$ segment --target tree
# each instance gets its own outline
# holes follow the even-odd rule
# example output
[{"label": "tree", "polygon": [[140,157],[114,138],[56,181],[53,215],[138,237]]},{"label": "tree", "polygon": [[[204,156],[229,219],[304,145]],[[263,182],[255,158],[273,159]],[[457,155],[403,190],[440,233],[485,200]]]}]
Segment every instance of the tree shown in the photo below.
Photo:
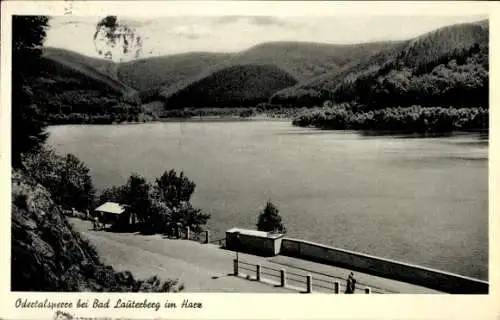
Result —
[{"label": "tree", "polygon": [[52,192],[54,191],[51,187],[56,186],[61,178],[56,173],[56,169],[62,165],[61,158],[57,155],[53,149],[48,148],[44,148],[41,148],[35,152],[33,151],[22,154],[22,165],[37,182],[43,185]]},{"label": "tree", "polygon": [[67,208],[75,208],[81,210],[89,209],[93,206],[95,197],[95,190],[89,168],[74,155],[68,154],[64,157],[57,154],[51,149],[44,146],[37,150],[23,154],[22,163],[28,174],[50,191],[55,202]]},{"label": "tree", "polygon": [[204,213],[201,209],[193,207],[191,203],[185,201],[180,207],[175,209],[171,211],[168,217],[168,221],[170,226],[180,226],[184,228],[189,227],[193,232],[198,233],[202,231],[202,226],[206,224],[210,218],[210,214]]},{"label": "tree", "polygon": [[188,227],[195,232],[200,232],[210,217],[210,214],[205,213],[200,209],[194,208],[190,202],[191,197],[195,189],[195,183],[188,179],[183,173],[177,174],[175,170],[172,170],[163,172],[162,176],[156,179],[154,184],[148,183],[145,178],[137,174],[130,175],[126,185],[118,187],[114,187],[104,190],[100,197],[101,203],[108,201],[118,202],[129,205],[130,211],[136,214],[139,221],[142,225],[142,231],[148,233],[163,233],[168,232],[177,227]]},{"label": "tree", "polygon": [[102,191],[102,192],[99,197],[99,203],[101,204],[106,202],[125,203],[126,203],[126,201],[127,191],[126,186],[113,186]]},{"label": "tree", "polygon": [[155,192],[156,206],[158,214],[163,217],[164,224],[167,229],[178,226],[184,227],[188,227],[195,232],[201,232],[201,226],[205,225],[210,217],[210,214],[205,213],[200,209],[194,208],[190,202],[191,197],[195,190],[196,184],[187,178],[182,171],[178,176],[175,170],[170,170],[163,173],[161,177],[156,179]]},{"label": "tree", "polygon": [[32,91],[30,85],[30,80],[34,77],[38,75],[41,65],[40,60],[43,42],[46,36],[46,29],[48,26],[48,18],[44,16],[13,16],[12,25],[12,33],[13,37],[12,48],[12,165],[15,167],[21,167],[21,154],[38,148],[43,144],[47,137],[45,120],[38,107],[34,102]]},{"label": "tree", "polygon": [[145,226],[151,225],[153,218],[151,208],[152,208],[150,198],[150,185],[143,176],[133,173],[129,178],[125,187],[125,203],[129,205],[131,211],[137,215],[139,221],[143,222]]},{"label": "tree", "polygon": [[258,231],[275,232],[286,233],[286,228],[282,222],[282,219],[276,206],[270,201],[268,201],[265,207],[261,212],[258,218],[257,227]]},{"label": "tree", "polygon": [[164,172],[161,177],[156,179],[156,186],[162,200],[166,203],[167,207],[172,209],[180,206],[184,202],[189,202],[193,193],[194,193],[196,187],[195,183],[187,178],[182,171],[177,175],[176,171],[172,169],[172,170]]},{"label": "tree", "polygon": [[58,169],[60,178],[59,189],[60,203],[67,207],[73,207],[80,210],[90,209],[93,206],[95,198],[95,189],[93,185],[92,179],[89,174],[90,170],[77,157],[72,154],[67,154],[63,161],[62,166]]}]

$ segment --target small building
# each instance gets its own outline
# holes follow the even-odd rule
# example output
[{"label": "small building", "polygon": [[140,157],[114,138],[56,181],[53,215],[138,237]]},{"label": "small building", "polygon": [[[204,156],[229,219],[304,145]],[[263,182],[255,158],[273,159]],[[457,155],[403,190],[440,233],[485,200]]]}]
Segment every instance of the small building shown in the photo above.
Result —
[{"label": "small building", "polygon": [[111,202],[107,202],[94,209],[95,216],[97,216],[100,222],[104,224],[110,224],[113,226],[129,226],[135,224],[135,215],[130,212],[127,205],[123,205],[118,203]]},{"label": "small building", "polygon": [[232,250],[237,250],[237,251],[265,256],[275,256],[279,254],[282,240],[285,235],[281,233],[276,233],[253,230],[236,228],[233,228],[226,231],[226,248]]}]

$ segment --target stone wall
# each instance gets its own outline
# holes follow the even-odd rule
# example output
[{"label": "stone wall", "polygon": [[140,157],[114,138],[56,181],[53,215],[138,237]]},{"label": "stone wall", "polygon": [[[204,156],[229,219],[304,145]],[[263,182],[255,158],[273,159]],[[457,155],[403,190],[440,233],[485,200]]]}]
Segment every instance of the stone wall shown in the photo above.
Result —
[{"label": "stone wall", "polygon": [[298,239],[284,238],[281,244],[280,254],[318,262],[326,263],[348,269],[415,284],[449,293],[470,294],[487,294],[489,286],[487,282],[450,273],[392,260],[340,249]]}]

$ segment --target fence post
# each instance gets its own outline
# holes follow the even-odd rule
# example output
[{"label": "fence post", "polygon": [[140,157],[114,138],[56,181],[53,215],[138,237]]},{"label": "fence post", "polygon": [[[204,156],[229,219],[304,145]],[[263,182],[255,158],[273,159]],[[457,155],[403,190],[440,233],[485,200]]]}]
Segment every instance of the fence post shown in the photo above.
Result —
[{"label": "fence post", "polygon": [[280,272],[280,281],[281,279],[280,283],[281,287],[285,287],[286,285],[286,271],[285,269],[281,269]]},{"label": "fence post", "polygon": [[239,275],[238,264],[238,260],[234,259],[233,262],[233,271],[235,276],[238,276]]},{"label": "fence post", "polygon": [[189,240],[190,238],[190,228],[188,225],[186,228],[186,239]]},{"label": "fence post", "polygon": [[372,293],[371,292],[371,289],[368,287],[365,288],[365,293],[368,294]]},{"label": "fence post", "polygon": [[256,280],[259,281],[261,280],[261,265],[256,265]]},{"label": "fence post", "polygon": [[339,294],[340,292],[339,287],[340,289],[340,285],[338,281],[335,281],[334,284],[334,292],[335,294]]},{"label": "fence post", "polygon": [[207,244],[211,241],[210,240],[209,230],[205,230],[205,244]]},{"label": "fence post", "polygon": [[307,289],[306,290],[307,293],[312,293],[312,277],[311,275],[307,275],[306,278]]}]

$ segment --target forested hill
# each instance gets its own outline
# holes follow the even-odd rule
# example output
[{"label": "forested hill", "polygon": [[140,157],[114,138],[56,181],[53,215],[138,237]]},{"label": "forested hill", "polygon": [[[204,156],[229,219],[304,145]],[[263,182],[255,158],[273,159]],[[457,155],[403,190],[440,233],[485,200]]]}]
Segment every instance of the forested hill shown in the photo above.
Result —
[{"label": "forested hill", "polygon": [[231,58],[233,54],[227,53],[201,52],[194,52],[190,53],[172,55],[142,59],[117,64],[117,78],[124,83],[139,90],[143,102],[148,102],[159,98],[158,92],[163,88],[167,88],[182,82],[188,82],[195,77],[219,65],[223,64]]},{"label": "forested hill", "polygon": [[43,53],[40,73],[34,78],[30,79],[29,84],[38,108],[46,117],[49,123],[80,123],[84,122],[101,123],[108,123],[114,121],[130,121],[135,120],[140,112],[140,99],[137,91],[117,80],[113,63],[105,60],[92,58],[62,49],[46,48]]},{"label": "forested hill", "polygon": [[318,105],[331,98],[330,92],[348,76],[357,72],[362,72],[382,64],[390,59],[400,51],[407,42],[395,42],[391,46],[372,55],[368,55],[358,60],[353,61],[341,67],[321,75],[298,83],[292,87],[286,88],[274,94],[270,99],[271,103],[279,104],[292,107],[301,106],[311,106]]},{"label": "forested hill", "polygon": [[190,107],[252,107],[261,102],[266,102],[272,93],[293,85],[297,82],[292,76],[280,69],[274,66],[264,65],[242,65],[229,67],[216,72],[189,85],[166,99],[165,105],[167,109]]},{"label": "forested hill", "polygon": [[421,105],[446,106],[488,106],[488,50],[489,29],[487,21],[474,22],[446,27],[397,44],[388,50],[382,51],[368,58],[317,78],[309,80],[278,92],[271,99],[272,103],[296,106],[320,104],[329,99],[335,103],[353,102],[373,108],[381,108],[417,104]]},{"label": "forested hill", "polygon": [[[92,58],[67,50],[55,48],[44,48],[44,58],[64,68],[65,73],[71,72],[80,74],[80,80],[87,76],[91,82],[100,82],[102,88],[110,88],[115,91],[130,92],[138,91],[142,102],[148,102],[156,100],[163,100],[212,75],[234,66],[249,65],[266,65],[278,67],[298,81],[302,81],[337,69],[362,57],[369,56],[391,45],[390,42],[371,43],[356,45],[337,45],[317,43],[297,42],[272,42],[260,44],[237,53],[195,52],[134,60],[129,62],[117,63],[108,60]],[[266,89],[267,99],[274,93]],[[51,107],[51,113],[58,112],[56,107]],[[101,113],[108,113],[106,105]],[[107,97],[107,93],[100,95]],[[66,105],[66,100],[61,103]],[[102,105],[100,102],[94,105]]]},{"label": "forested hill", "polygon": [[309,79],[338,69],[345,65],[376,53],[392,46],[393,42],[377,42],[361,44],[347,45],[342,45],[306,42],[288,42],[270,42],[257,45],[240,53],[233,56],[230,63],[234,65],[247,64],[261,64],[274,65],[287,72],[299,81],[304,81]]},{"label": "forested hill", "polygon": [[68,68],[77,70],[91,78],[104,82],[119,91],[130,89],[133,88],[127,86],[124,84],[119,82],[117,76],[117,66],[113,61],[102,59],[89,57],[78,53],[63,49],[50,47],[43,48],[43,55],[44,59],[48,59],[63,65]]},{"label": "forested hill", "polygon": [[[270,102],[273,108],[298,108],[347,103],[367,109],[377,109],[417,105],[437,107],[488,107],[489,67],[489,29],[487,20],[474,23],[467,23],[444,27],[405,41],[342,45],[295,42],[276,42],[264,43],[237,53],[221,53],[199,52],[143,59],[122,63],[92,58],[61,49],[47,48],[44,53],[45,65],[41,76],[33,81],[34,93],[38,100],[38,104],[49,117],[50,123],[63,123],[137,121],[146,109],[158,116],[162,114],[162,104],[167,109],[230,107],[254,107],[261,102]],[[153,102],[155,111],[140,107],[141,103]]]},{"label": "forested hill", "polygon": [[191,53],[144,59],[119,65],[119,76],[120,80],[135,88],[141,90],[141,96],[150,101],[156,98],[163,100],[211,75],[229,67],[245,65],[273,65],[294,77],[299,82],[337,69],[348,63],[373,54],[392,45],[392,42],[384,42],[350,45],[338,45],[319,43],[297,42],[270,42],[257,45],[237,53]]}]

